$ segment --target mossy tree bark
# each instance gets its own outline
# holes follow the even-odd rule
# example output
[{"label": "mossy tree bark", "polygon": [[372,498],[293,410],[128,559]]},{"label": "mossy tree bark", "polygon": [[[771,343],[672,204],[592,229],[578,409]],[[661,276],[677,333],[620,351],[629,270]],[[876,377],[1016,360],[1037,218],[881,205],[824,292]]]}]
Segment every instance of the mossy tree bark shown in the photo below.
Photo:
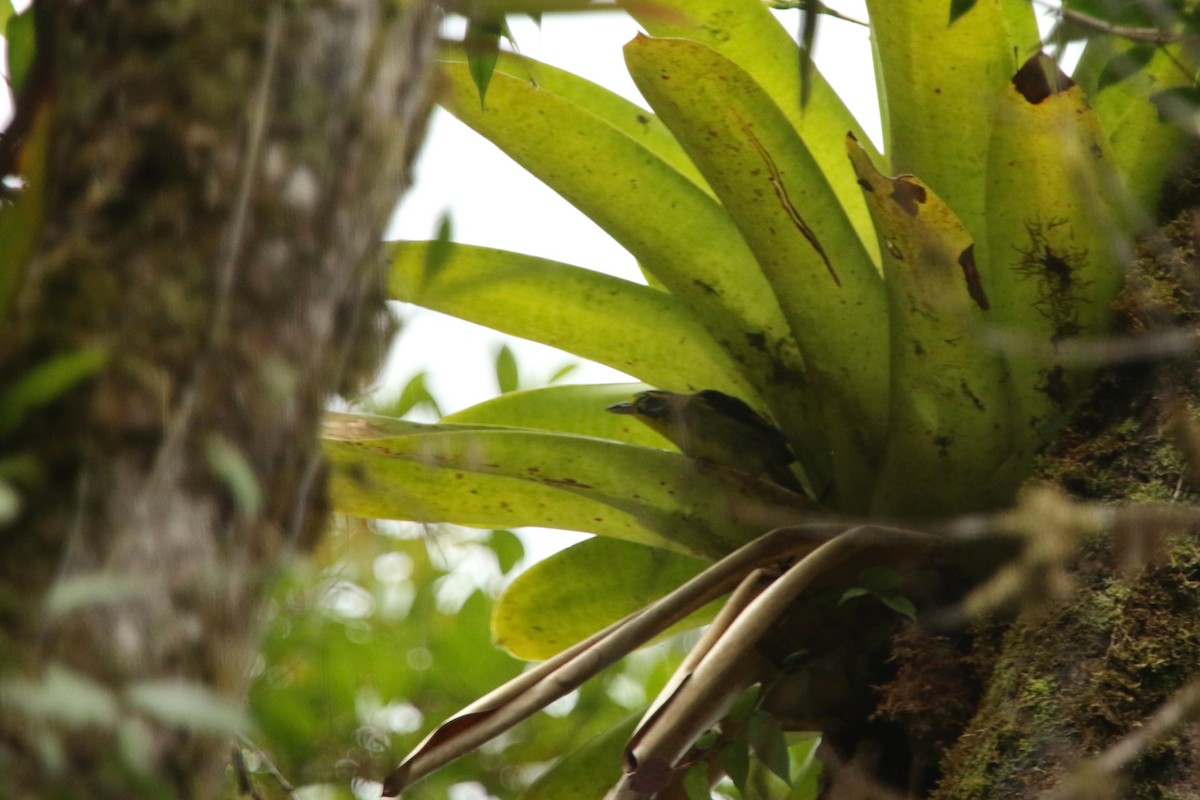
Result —
[{"label": "mossy tree bark", "polygon": [[[1195,411],[1200,407],[1200,386],[1194,349],[1187,356],[1146,353],[1148,359],[1106,371],[1085,408],[1042,464],[1043,477],[1081,499],[1101,502],[1125,521],[1115,530],[1091,539],[1069,565],[1069,590],[1065,595],[1030,574],[1019,615],[979,627],[970,663],[980,678],[980,696],[972,717],[945,754],[941,783],[932,796],[941,800],[973,798],[1087,797],[1178,798],[1200,796],[1200,725],[1180,701],[1200,675],[1200,550],[1195,541],[1194,514],[1172,514],[1169,505],[1195,506],[1200,487]],[[1196,193],[1192,190],[1172,223],[1144,240],[1120,306],[1126,332],[1191,335],[1200,312],[1200,286],[1196,278]],[[1138,732],[1164,706],[1182,715],[1182,723],[1142,742],[1125,741],[1121,754],[1113,746]],[[948,701],[927,693],[930,710]],[[1046,517],[1044,535],[1054,535],[1055,520]],[[1111,761],[1102,768],[1094,758],[1103,754]]]},{"label": "mossy tree bark", "polygon": [[99,373],[29,417],[2,448],[21,457],[22,514],[0,538],[0,627],[5,710],[0,716],[0,797],[218,797],[229,754],[229,734],[255,648],[255,608],[261,587],[281,556],[318,536],[327,506],[317,432],[323,405],[332,392],[350,389],[373,369],[385,340],[384,273],[377,253],[384,225],[403,187],[429,111],[429,78],[437,21],[431,2],[298,3],[214,1],[37,4],[43,102],[54,108],[44,231],[0,340],[0,375],[17,376],[57,354],[98,347],[108,358]]}]

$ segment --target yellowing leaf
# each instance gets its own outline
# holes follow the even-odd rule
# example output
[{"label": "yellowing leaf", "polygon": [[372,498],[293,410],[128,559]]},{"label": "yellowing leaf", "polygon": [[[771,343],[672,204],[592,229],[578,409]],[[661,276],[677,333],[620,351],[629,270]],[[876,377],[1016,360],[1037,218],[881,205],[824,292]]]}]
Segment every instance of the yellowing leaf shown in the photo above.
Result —
[{"label": "yellowing leaf", "polygon": [[[709,562],[656,548],[608,538],[594,538],[576,544],[541,561],[517,578],[496,603],[493,614],[493,629],[497,643],[521,659],[543,660],[639,609],[686,582],[707,566]],[[715,613],[720,602],[715,602],[675,624],[665,635],[705,624]]]}]

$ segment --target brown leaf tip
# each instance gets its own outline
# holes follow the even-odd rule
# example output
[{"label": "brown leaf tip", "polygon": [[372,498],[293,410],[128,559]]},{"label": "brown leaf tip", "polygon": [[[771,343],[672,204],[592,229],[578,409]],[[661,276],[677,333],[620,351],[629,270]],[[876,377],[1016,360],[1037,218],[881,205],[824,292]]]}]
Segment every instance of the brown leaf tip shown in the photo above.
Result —
[{"label": "brown leaf tip", "polygon": [[892,180],[892,198],[905,212],[914,217],[918,216],[920,206],[927,201],[927,193],[924,187],[917,182],[909,180],[904,176],[900,176]]},{"label": "brown leaf tip", "polygon": [[990,304],[984,290],[973,252],[974,245],[972,244],[961,252],[958,261],[963,272],[969,295],[982,310],[989,310]]},{"label": "brown leaf tip", "polygon": [[1075,85],[1073,80],[1062,71],[1054,60],[1043,52],[1038,52],[1029,58],[1012,79],[1013,87],[1031,104],[1036,105],[1053,95],[1066,91]]}]

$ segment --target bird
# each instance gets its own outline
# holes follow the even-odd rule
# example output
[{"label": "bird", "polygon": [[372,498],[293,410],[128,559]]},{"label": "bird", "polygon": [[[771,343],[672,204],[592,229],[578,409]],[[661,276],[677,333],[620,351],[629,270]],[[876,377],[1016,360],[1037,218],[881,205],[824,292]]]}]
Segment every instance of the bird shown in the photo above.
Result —
[{"label": "bird", "polygon": [[803,493],[803,487],[788,466],[797,459],[782,432],[740,399],[710,388],[689,395],[662,390],[641,391],[628,401],[608,406],[607,410],[612,413],[631,415],[672,442],[688,457],[762,477],[796,493]]}]

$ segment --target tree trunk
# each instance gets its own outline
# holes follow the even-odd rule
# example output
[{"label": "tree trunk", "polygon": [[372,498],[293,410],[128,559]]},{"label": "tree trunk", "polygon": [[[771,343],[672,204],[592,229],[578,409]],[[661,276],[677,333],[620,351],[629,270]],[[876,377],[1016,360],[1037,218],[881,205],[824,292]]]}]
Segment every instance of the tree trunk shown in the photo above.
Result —
[{"label": "tree trunk", "polygon": [[[1185,358],[1151,360],[1106,371],[1086,407],[1044,461],[1043,476],[1078,497],[1103,503],[1125,522],[1089,540],[1062,570],[1030,571],[1022,587],[1024,609],[1010,622],[980,625],[970,662],[981,676],[981,698],[974,716],[946,755],[937,800],[1044,797],[1051,790],[1057,798],[1151,798],[1200,796],[1200,727],[1195,720],[1194,681],[1200,673],[1200,549],[1195,538],[1195,514],[1170,513],[1170,504],[1195,505],[1200,491],[1200,430],[1193,415],[1200,406],[1200,382],[1194,351]],[[1195,280],[1196,192],[1174,199],[1185,208],[1170,225],[1143,242],[1119,308],[1129,333],[1194,331],[1200,310],[1200,289]],[[1071,507],[1052,504],[1034,523],[1033,536],[1054,536]],[[1181,723],[1140,741],[1134,739],[1162,708],[1182,714]],[[947,702],[939,687],[928,687],[930,709]]]},{"label": "tree trunk", "polygon": [[332,392],[351,390],[374,369],[388,328],[379,240],[425,126],[437,20],[430,0],[395,3],[130,2],[37,4],[41,109],[53,109],[43,231],[0,337],[0,389],[61,354],[99,352],[104,366],[30,415],[0,445],[24,507],[0,538],[0,633],[4,638],[0,670],[0,797],[219,797],[257,635],[256,606],[264,581],[287,552],[310,544],[323,525],[328,501],[317,433],[323,406]]}]

